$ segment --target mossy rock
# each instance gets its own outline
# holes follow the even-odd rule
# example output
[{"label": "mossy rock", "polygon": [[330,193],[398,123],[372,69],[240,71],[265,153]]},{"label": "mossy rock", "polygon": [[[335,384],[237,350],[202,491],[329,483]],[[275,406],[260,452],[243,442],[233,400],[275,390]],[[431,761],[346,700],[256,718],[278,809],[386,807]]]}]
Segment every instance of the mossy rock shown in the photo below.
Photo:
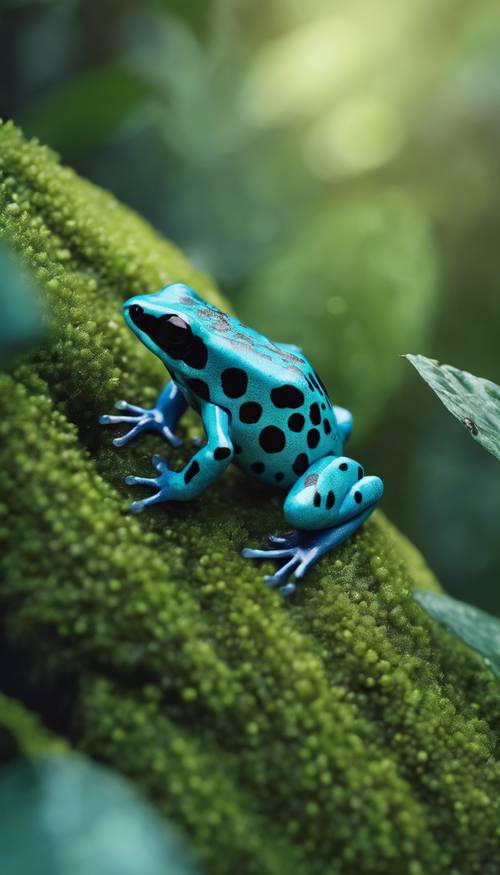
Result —
[{"label": "mossy rock", "polygon": [[183,827],[210,874],[347,875],[406,873],[410,875],[492,875],[500,869],[499,766],[494,747],[500,712],[497,682],[478,657],[436,625],[411,599],[412,586],[437,586],[420,555],[378,512],[357,536],[317,565],[288,604],[262,584],[262,571],[240,557],[243,545],[264,543],[264,533],[281,528],[280,498],[232,470],[201,500],[185,506],[162,506],[135,519],[128,511],[130,495],[123,482],[126,473],[150,472],[150,453],[159,447],[175,466],[191,454],[189,444],[175,451],[150,437],[122,451],[111,446],[109,431],[96,426],[97,418],[120,396],[136,402],[151,402],[165,377],[158,362],[126,331],[120,316],[120,300],[132,293],[156,289],[169,280],[187,280],[211,300],[218,300],[212,284],[189,267],[180,253],[114,199],[59,166],[53,153],[25,140],[12,125],[0,127],[0,229],[34,268],[53,313],[53,334],[34,354],[17,360],[1,379],[0,462],[2,501],[0,564],[3,649],[15,668],[19,695],[36,695],[42,715],[78,748],[130,775],[166,815]]}]

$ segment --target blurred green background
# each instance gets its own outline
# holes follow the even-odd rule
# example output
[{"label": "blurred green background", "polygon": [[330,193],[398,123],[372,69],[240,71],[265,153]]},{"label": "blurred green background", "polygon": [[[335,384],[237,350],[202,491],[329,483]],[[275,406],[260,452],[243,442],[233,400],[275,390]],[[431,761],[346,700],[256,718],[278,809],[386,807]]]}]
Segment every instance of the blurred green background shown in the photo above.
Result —
[{"label": "blurred green background", "polygon": [[446,587],[455,596],[500,613],[499,464],[470,439],[399,355],[409,352],[426,354],[500,383],[500,205],[500,5],[492,0],[389,0],[311,0],[306,4],[297,0],[60,0],[29,2],[2,0],[0,7],[0,113],[60,151],[63,160],[131,205],[182,246],[197,265],[213,274],[244,320],[279,340],[299,343],[318,367],[335,402],[353,409],[356,429],[348,451],[387,483],[384,507],[396,524],[420,547]]}]

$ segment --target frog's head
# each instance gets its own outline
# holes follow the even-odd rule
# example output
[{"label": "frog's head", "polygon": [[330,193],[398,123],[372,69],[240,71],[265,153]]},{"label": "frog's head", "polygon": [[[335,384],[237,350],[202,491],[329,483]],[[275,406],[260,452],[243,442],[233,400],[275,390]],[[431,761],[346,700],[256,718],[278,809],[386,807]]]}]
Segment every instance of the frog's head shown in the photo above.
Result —
[{"label": "frog's head", "polygon": [[182,363],[197,370],[203,369],[207,362],[208,352],[203,323],[198,310],[207,306],[193,289],[183,283],[175,283],[164,287],[159,293],[138,295],[127,300],[123,306],[124,317],[127,324],[144,344],[156,354],[169,369],[182,369]]}]

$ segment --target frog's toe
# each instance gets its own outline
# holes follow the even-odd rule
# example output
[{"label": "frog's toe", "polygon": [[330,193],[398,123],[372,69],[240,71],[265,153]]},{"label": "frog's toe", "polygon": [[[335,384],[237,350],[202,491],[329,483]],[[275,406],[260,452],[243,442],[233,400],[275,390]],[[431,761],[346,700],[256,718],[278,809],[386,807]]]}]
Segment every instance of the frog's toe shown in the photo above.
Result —
[{"label": "frog's toe", "polygon": [[158,407],[146,408],[131,404],[124,400],[118,400],[114,406],[120,411],[124,411],[119,415],[103,415],[99,417],[99,422],[103,425],[113,425],[126,424],[130,426],[129,431],[113,440],[113,444],[118,447],[124,446],[145,432],[154,432],[159,434],[173,446],[178,447],[182,445],[182,441],[173,431],[174,420],[169,419],[166,412]]},{"label": "frog's toe", "polygon": [[155,478],[148,478],[130,475],[125,478],[125,484],[133,486],[138,486],[136,485],[151,487],[157,487],[157,483]]},{"label": "frog's toe", "polygon": [[130,505],[131,512],[136,514],[142,512],[145,508],[155,504],[163,502],[164,498],[161,491],[159,491],[153,495],[141,500],[135,501]]},{"label": "frog's toe", "polygon": [[287,560],[273,575],[264,576],[264,582],[271,588],[278,588],[283,596],[291,595],[296,589],[296,583],[289,581],[291,575],[297,581],[301,579],[318,558],[318,547],[304,540],[300,532],[293,531],[281,537],[277,536],[270,536],[271,542],[279,546],[268,550],[245,548],[243,552],[243,557],[261,560]]},{"label": "frog's toe", "polygon": [[139,485],[154,487],[157,491],[151,495],[141,500],[135,501],[131,504],[130,508],[133,513],[138,513],[146,508],[156,504],[162,503],[168,500],[170,496],[168,487],[164,485],[161,487],[159,482],[160,478],[149,480],[146,478],[130,478],[135,481],[135,486],[139,480]]},{"label": "frog's toe", "polygon": [[135,415],[101,415],[99,418],[99,423],[104,426],[125,424],[130,426],[129,430],[124,434],[113,439],[112,443],[118,447],[122,447],[131,441],[143,431],[147,420],[144,409],[131,405],[124,401],[119,401],[114,406],[120,410],[124,410]]},{"label": "frog's toe", "polygon": [[169,500],[171,497],[171,488],[172,472],[169,471],[167,464],[160,456],[156,455],[153,458],[153,463],[159,472],[159,477],[150,478],[139,476],[130,475],[125,478],[126,484],[130,486],[137,486],[146,487],[155,490],[153,494],[143,499],[133,502],[131,506],[132,512],[137,513],[141,512],[146,507]]},{"label": "frog's toe", "polygon": [[299,532],[295,530],[291,530],[293,531],[286,532],[281,536],[271,534],[267,535],[269,543],[275,545],[279,545],[285,547],[290,547],[298,545],[300,538]]},{"label": "frog's toe", "polygon": [[280,585],[280,579],[278,578],[276,574],[272,575],[265,575],[263,579],[265,583],[269,588],[274,588]]},{"label": "frog's toe", "polygon": [[[282,595],[287,596],[295,592],[296,587],[293,582],[288,582],[289,576],[295,571],[295,576],[300,577],[305,572],[303,551],[296,546],[289,545],[274,549],[269,549],[265,550],[259,549],[246,548],[241,552],[245,558],[249,558],[261,560],[275,560],[286,559],[288,561],[272,575],[265,575],[264,581],[268,587],[273,588],[278,587]],[[289,533],[288,538],[276,538],[274,543],[282,543],[291,541],[293,536],[294,541],[297,533]]]},{"label": "frog's toe", "polygon": [[245,558],[260,559],[264,560],[271,559],[278,559],[290,556],[293,551],[288,548],[268,550],[244,548],[241,555]]},{"label": "frog's toe", "polygon": [[132,404],[122,399],[115,402],[115,408],[121,410],[127,411],[135,414],[140,416],[147,415],[148,409]]},{"label": "frog's toe", "polygon": [[155,468],[162,474],[169,470],[167,462],[158,454],[154,454],[152,457],[152,463]]},{"label": "frog's toe", "polygon": [[120,424],[124,422],[137,422],[137,417],[110,415],[101,415],[99,418],[99,423],[102,425],[109,425]]},{"label": "frog's toe", "polygon": [[143,419],[141,418],[137,421],[137,417],[119,417],[120,421],[136,421],[136,424],[122,436],[114,438],[112,442],[115,447],[122,447],[130,442],[143,431],[144,427]]},{"label": "frog's toe", "polygon": [[288,582],[288,583],[281,587],[280,588],[280,592],[282,596],[286,598],[296,592],[296,585],[292,582]]},{"label": "frog's toe", "polygon": [[[287,556],[290,556],[289,561],[284,564],[274,575],[263,577],[266,585],[273,588],[277,586],[282,586],[287,582],[288,578],[300,561],[300,556],[294,551],[287,551]],[[270,553],[275,551],[269,551]]]},{"label": "frog's toe", "polygon": [[161,430],[162,435],[167,441],[170,445],[176,448],[182,446],[183,440],[176,435],[174,433],[167,425],[164,425]]}]

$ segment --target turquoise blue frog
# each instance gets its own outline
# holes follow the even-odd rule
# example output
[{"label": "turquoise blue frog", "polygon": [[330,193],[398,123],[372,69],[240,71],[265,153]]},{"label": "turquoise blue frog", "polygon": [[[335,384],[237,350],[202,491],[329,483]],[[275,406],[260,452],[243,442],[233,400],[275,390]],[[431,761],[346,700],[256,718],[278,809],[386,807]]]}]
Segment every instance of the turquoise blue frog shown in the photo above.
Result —
[{"label": "turquoise blue frog", "polygon": [[233,463],[250,476],[285,491],[284,517],[295,530],[281,537],[269,536],[273,550],[244,549],[243,555],[249,558],[287,560],[276,573],[264,580],[287,596],[295,591],[295,584],[317,560],[353,534],[372,512],[384,492],[381,478],[365,475],[361,465],[343,454],[343,447],[352,430],[352,416],[345,408],[332,406],[325,387],[300,348],[271,341],[205,301],[187,285],[178,283],[165,286],[159,293],[134,296],[123,305],[125,321],[143,343],[161,359],[172,377],[151,410],[120,401],[116,403],[123,415],[100,417],[102,425],[127,423],[131,429],[112,443],[121,447],[144,432],[156,432],[176,447],[182,442],[175,434],[175,426],[189,404],[201,415],[207,439],[181,471],[173,472],[162,457],[155,455],[152,460],[159,476],[148,478],[132,476],[125,478],[128,485],[153,488],[155,493],[131,504],[134,512],[164,501],[187,501],[197,497]]}]

